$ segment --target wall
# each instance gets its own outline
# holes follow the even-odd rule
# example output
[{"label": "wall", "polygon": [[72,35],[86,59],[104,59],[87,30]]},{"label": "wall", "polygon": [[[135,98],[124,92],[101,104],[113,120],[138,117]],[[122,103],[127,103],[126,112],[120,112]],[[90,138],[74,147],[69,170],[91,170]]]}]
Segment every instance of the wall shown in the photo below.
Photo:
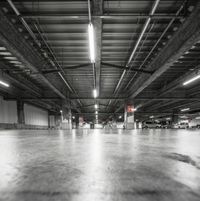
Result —
[{"label": "wall", "polygon": [[25,124],[30,125],[47,126],[48,126],[48,112],[42,109],[26,104],[24,104],[24,112],[25,120]]},{"label": "wall", "polygon": [[6,101],[2,99],[4,98],[0,96],[0,123],[15,124],[17,123],[17,108],[16,101]]}]

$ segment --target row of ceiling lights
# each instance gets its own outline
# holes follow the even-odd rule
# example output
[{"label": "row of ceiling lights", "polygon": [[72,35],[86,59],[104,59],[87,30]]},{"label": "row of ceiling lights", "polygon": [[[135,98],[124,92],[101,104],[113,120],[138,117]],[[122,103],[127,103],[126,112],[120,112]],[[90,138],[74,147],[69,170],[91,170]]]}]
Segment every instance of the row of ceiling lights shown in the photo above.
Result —
[{"label": "row of ceiling lights", "polygon": [[[3,58],[9,60],[10,63],[13,63],[17,58],[11,56],[13,55],[9,52],[7,50],[5,47],[0,47],[0,56],[3,56]],[[6,82],[4,80],[0,80],[0,85],[5,87],[9,87],[10,85]]]},{"label": "row of ceiling lights", "polygon": [[[0,56],[4,57],[2,58],[4,59],[8,62],[16,67],[21,68],[25,69],[23,68],[25,68],[23,64],[15,57],[10,53],[12,52],[10,52],[4,47],[0,46]],[[0,80],[0,85],[7,87],[11,86],[10,85],[4,81],[2,80]]]},{"label": "row of ceiling lights", "polygon": [[[94,66],[96,58],[95,53],[95,38],[94,27],[91,20],[90,0],[88,0],[88,10],[89,18],[88,31],[89,45],[90,61]],[[96,101],[94,102],[96,102],[94,106],[95,110],[95,115],[97,123],[98,121],[98,105]],[[93,96],[95,100],[98,96],[98,92],[96,88],[96,82],[93,90]]]}]

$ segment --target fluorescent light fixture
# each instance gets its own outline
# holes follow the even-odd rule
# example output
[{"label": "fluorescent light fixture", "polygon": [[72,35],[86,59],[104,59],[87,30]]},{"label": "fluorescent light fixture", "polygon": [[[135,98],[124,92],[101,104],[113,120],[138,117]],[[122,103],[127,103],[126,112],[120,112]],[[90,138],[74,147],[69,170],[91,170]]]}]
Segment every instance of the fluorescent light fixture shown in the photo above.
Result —
[{"label": "fluorescent light fixture", "polygon": [[18,59],[15,57],[9,56],[5,56],[7,57],[4,57],[4,59],[16,61]]},{"label": "fluorescent light fixture", "polygon": [[23,64],[21,62],[17,61],[9,61],[10,63],[15,64]]},{"label": "fluorescent light fixture", "polygon": [[199,117],[197,117],[194,119],[199,120],[200,119],[200,115]]},{"label": "fluorescent light fixture", "polygon": [[95,63],[95,52],[94,37],[94,29],[92,24],[91,22],[88,26],[88,31],[89,39],[89,43],[90,57],[91,63]]},{"label": "fluorescent light fixture", "polygon": [[185,119],[189,118],[186,116],[180,116],[180,118]]},{"label": "fluorescent light fixture", "polygon": [[198,75],[194,77],[187,81],[183,83],[184,86],[189,84],[195,81],[200,78],[200,75]]},{"label": "fluorescent light fixture", "polygon": [[96,104],[94,105],[95,109],[98,109],[98,105]]},{"label": "fluorescent light fixture", "polygon": [[94,98],[97,98],[97,90],[95,89],[94,88],[93,93]]},{"label": "fluorescent light fixture", "polygon": [[0,85],[2,85],[6,87],[10,87],[8,86],[10,85],[5,82],[0,80]]},{"label": "fluorescent light fixture", "polygon": [[0,52],[0,55],[5,56],[10,56],[13,55],[9,52]]},{"label": "fluorescent light fixture", "polygon": [[191,109],[189,108],[183,108],[185,109],[181,109],[181,112],[189,111]]},{"label": "fluorescent light fixture", "polygon": [[[25,68],[26,67],[22,64],[14,64],[14,66],[21,68]],[[29,71],[29,70],[28,69],[28,71]]]},{"label": "fluorescent light fixture", "polygon": [[98,111],[95,111],[95,114],[98,114]]},{"label": "fluorescent light fixture", "polygon": [[4,47],[0,47],[1,52],[2,51],[5,51],[7,49]]}]

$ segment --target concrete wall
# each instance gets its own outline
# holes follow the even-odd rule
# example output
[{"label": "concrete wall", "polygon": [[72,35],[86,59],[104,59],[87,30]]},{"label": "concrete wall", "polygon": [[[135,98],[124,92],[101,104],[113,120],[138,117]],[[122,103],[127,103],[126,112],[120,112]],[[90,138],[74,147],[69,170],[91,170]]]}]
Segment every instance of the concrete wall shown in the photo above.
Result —
[{"label": "concrete wall", "polygon": [[47,126],[48,126],[48,112],[42,109],[32,106],[33,105],[24,104],[24,112],[25,120],[25,124],[30,125]]},{"label": "concrete wall", "polygon": [[0,123],[7,124],[5,123],[10,124],[16,124],[17,122],[17,108],[16,101],[6,101],[2,99],[4,98],[0,96]]},{"label": "concrete wall", "polygon": [[[28,104],[24,104],[24,108],[25,124],[18,124],[17,102],[15,101],[8,101],[4,100],[2,96],[0,96],[0,129],[47,129],[48,127],[48,111],[33,106]],[[51,119],[51,124],[52,128],[55,127],[55,118],[53,115]]]}]

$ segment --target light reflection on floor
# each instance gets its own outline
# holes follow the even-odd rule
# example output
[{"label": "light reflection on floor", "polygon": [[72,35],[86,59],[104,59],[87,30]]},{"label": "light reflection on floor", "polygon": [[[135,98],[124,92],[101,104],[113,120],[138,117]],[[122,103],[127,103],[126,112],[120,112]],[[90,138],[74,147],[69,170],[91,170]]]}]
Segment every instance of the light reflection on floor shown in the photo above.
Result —
[{"label": "light reflection on floor", "polygon": [[132,131],[116,130],[99,130],[45,131],[32,131],[28,130],[20,131],[0,131],[0,200],[12,201],[23,200],[57,200],[82,201],[87,200],[103,201],[107,200],[111,201],[120,200],[149,200],[188,200],[193,201],[200,200],[200,130],[136,130]]}]

